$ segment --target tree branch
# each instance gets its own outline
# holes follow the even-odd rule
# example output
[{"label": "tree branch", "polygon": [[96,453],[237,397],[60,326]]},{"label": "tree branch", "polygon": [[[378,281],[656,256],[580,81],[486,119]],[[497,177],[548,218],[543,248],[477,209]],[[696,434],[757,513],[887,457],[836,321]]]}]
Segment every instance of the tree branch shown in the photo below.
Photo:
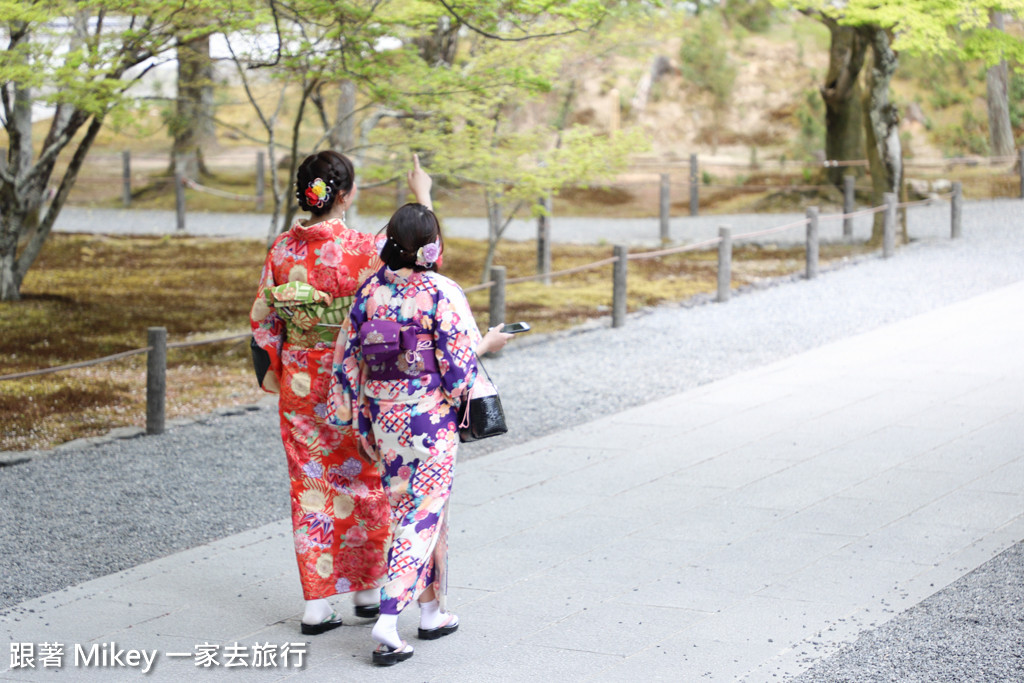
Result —
[{"label": "tree branch", "polygon": [[516,37],[507,37],[492,33],[473,25],[460,15],[456,11],[446,0],[439,0],[439,2],[455,20],[477,34],[489,39],[506,42],[521,42],[534,39],[557,37],[564,36],[583,31],[583,29],[575,28],[565,31],[540,34],[535,34]]},{"label": "tree branch", "polygon": [[[276,54],[273,62],[266,63],[250,64],[247,68],[253,69],[269,67],[273,67],[279,64],[281,59],[283,38],[281,32],[280,21],[275,0],[271,0],[269,4],[274,23],[275,31],[278,41],[276,49]],[[234,56],[233,50],[232,55]]]},{"label": "tree branch", "polygon": [[15,270],[19,284],[36,258],[49,235],[73,185],[91,147],[104,122],[104,116],[95,116],[75,151],[53,200],[40,221],[34,233],[17,259]]},{"label": "tree branch", "polygon": [[225,41],[232,59],[235,65],[247,97],[252,105],[265,129],[271,129],[272,125],[267,118],[257,101],[245,72],[228,35],[224,34]]}]

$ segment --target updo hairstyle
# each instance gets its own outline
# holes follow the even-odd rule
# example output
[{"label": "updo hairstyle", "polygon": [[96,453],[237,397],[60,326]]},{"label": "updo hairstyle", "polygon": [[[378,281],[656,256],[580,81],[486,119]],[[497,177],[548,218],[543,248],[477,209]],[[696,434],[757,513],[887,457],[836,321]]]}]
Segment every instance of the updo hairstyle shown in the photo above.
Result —
[{"label": "updo hairstyle", "polygon": [[[338,197],[347,195],[354,187],[354,168],[352,162],[344,155],[332,150],[325,150],[306,157],[298,169],[296,175],[296,196],[300,208],[317,216],[325,215],[331,208]],[[307,195],[307,190],[312,187],[318,178],[325,182],[327,193],[322,203],[313,203]]]},{"label": "updo hairstyle", "polygon": [[385,229],[387,239],[380,253],[381,260],[392,272],[404,268],[411,268],[419,273],[426,270],[437,272],[437,262],[431,263],[428,267],[416,264],[418,249],[439,240],[442,254],[444,245],[439,222],[433,211],[418,203],[407,203],[398,209],[391,218]]}]

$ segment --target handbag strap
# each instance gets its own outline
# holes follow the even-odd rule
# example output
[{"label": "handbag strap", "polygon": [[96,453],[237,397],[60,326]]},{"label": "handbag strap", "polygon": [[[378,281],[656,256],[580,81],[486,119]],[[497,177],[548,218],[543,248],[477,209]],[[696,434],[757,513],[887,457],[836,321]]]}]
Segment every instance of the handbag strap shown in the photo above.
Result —
[{"label": "handbag strap", "polygon": [[[474,389],[479,385],[474,381],[474,386],[471,387],[464,400],[466,403],[466,408],[463,415],[463,418],[459,425],[460,430],[469,427],[471,401]],[[493,384],[488,373],[479,356],[476,357],[478,368],[478,374],[482,370],[489,383]]]}]

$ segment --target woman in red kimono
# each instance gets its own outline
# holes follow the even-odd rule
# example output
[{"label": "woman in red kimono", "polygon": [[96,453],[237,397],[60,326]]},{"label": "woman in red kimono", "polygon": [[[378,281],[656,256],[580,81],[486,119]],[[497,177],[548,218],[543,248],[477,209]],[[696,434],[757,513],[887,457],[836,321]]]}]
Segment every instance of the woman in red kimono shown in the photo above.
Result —
[{"label": "woman in red kimono", "polygon": [[385,555],[389,533],[389,504],[376,467],[360,455],[352,429],[332,426],[325,421],[334,349],[340,335],[343,342],[352,298],[361,281],[381,267],[373,236],[349,229],[344,223],[345,211],[355,196],[354,171],[350,159],[330,150],[307,157],[297,171],[296,194],[301,208],[312,213],[310,220],[298,221],[275,241],[267,256],[250,318],[255,342],[270,355],[270,369],[261,385],[267,392],[278,393],[281,432],[291,484],[291,511],[299,572],[306,605],[301,624],[302,634],[317,635],[342,624],[327,598],[337,594],[352,592],[357,617],[373,617],[378,613],[379,591],[386,569]]}]

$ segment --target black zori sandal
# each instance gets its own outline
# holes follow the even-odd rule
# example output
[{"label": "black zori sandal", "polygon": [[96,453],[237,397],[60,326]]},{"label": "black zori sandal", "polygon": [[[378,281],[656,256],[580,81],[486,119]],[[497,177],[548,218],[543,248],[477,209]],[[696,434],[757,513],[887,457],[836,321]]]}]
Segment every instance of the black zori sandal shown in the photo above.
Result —
[{"label": "black zori sandal", "polygon": [[381,644],[373,651],[372,656],[373,664],[380,666],[390,666],[406,660],[412,657],[414,653],[413,648],[403,641],[402,647],[398,649],[392,648],[385,644]]},{"label": "black zori sandal", "polygon": [[422,640],[434,640],[453,633],[458,629],[459,623],[458,617],[453,614],[449,614],[449,620],[445,625],[432,629],[428,629],[418,628],[418,638]]},{"label": "black zori sandal", "polygon": [[343,625],[342,619],[332,612],[330,616],[321,623],[312,625],[301,622],[301,633],[304,635],[318,635],[336,628]]},{"label": "black zori sandal", "polygon": [[367,606],[357,605],[354,606],[354,613],[357,618],[374,618],[378,616],[380,611],[380,607],[378,603],[377,605],[365,605]]}]

